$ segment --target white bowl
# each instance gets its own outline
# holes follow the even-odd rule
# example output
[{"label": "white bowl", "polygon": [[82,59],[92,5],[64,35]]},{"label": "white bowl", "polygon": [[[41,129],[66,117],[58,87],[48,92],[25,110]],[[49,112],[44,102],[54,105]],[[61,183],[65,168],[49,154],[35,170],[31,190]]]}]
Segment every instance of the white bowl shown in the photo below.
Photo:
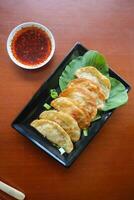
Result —
[{"label": "white bowl", "polygon": [[[14,28],[9,35],[7,42],[7,51],[9,56],[14,63],[20,67],[26,69],[36,69],[41,67],[45,65],[49,62],[53,55],[55,50],[55,41],[52,33],[48,28],[41,24],[34,22],[25,22],[27,23],[23,23]],[[30,27],[33,26],[41,29],[45,31],[47,34],[50,40],[52,49],[51,48],[51,52],[47,59],[42,62],[42,63],[34,65],[27,65],[20,62],[15,58],[12,52],[11,48],[11,44],[14,37],[17,32],[23,28],[28,27]]]}]

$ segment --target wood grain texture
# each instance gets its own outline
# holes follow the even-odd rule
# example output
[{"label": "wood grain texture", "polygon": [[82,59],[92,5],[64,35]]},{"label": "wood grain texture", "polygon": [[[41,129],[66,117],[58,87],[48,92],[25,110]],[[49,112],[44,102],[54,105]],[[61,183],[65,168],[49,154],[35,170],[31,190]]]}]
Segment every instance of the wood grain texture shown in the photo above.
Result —
[{"label": "wood grain texture", "polygon": [[[0,65],[1,69],[0,76],[0,176],[1,180],[18,189],[26,194],[26,200],[54,200],[56,199],[61,200],[65,199],[76,200],[134,200],[134,108],[134,94],[132,89],[129,95],[129,100],[128,104],[116,110],[112,116],[94,139],[73,165],[68,170],[61,166],[55,161],[36,147],[33,144],[10,127],[11,122],[30,99],[35,92],[57,67],[68,51],[76,41],[81,41],[87,48],[100,50],[106,56],[109,63],[112,68],[129,82],[133,89],[134,83],[134,28],[133,24],[134,14],[134,0],[81,0],[65,0],[25,0],[21,1],[13,0],[0,0]],[[43,24],[49,27],[54,34],[56,42],[56,52],[51,62],[45,67],[39,70],[33,71],[29,71],[23,70],[15,66],[8,57],[6,49],[6,40],[12,28],[21,23],[28,21],[35,21]],[[0,200],[8,200],[12,199],[0,191]]]}]

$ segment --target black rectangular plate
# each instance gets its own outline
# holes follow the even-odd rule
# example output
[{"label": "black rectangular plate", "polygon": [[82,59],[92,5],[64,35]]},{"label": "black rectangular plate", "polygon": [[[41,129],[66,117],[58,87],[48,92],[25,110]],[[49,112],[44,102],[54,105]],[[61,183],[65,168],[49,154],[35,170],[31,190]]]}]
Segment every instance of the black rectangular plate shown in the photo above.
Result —
[{"label": "black rectangular plate", "polygon": [[[64,69],[69,62],[76,57],[84,54],[84,53],[89,50],[79,43],[76,43],[75,45],[62,62],[48,80],[42,85],[22,111],[12,123],[12,127],[14,128],[24,136],[28,138],[30,140],[41,149],[51,156],[63,165],[67,167],[69,167],[84,149],[91,140],[97,133],[111,115],[113,111],[109,111],[103,114],[101,119],[97,121],[92,123],[90,127],[90,133],[87,137],[83,136],[82,135],[80,140],[74,144],[74,150],[69,154],[67,154],[61,155],[59,151],[46,139],[41,136],[35,129],[30,126],[30,124],[34,119],[38,118],[39,114],[44,110],[43,105],[45,102],[50,103],[51,99],[49,93],[50,89],[55,88],[60,91],[58,82],[61,74]],[[125,80],[124,80],[112,70],[110,68],[110,76],[111,76],[119,80],[125,86],[127,91],[129,91],[130,87]]]}]

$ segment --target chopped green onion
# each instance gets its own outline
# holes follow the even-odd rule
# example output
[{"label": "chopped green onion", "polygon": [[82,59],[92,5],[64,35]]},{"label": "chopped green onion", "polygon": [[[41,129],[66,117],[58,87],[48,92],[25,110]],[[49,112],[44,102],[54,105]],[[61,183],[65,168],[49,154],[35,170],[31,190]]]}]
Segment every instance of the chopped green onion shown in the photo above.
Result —
[{"label": "chopped green onion", "polygon": [[59,146],[57,144],[53,143],[52,143],[54,147],[59,148]]},{"label": "chopped green onion", "polygon": [[88,136],[88,129],[86,128],[83,129],[83,134],[84,136]]},{"label": "chopped green onion", "polygon": [[51,89],[50,92],[50,96],[54,99],[58,97],[58,93],[57,93],[56,89]]},{"label": "chopped green onion", "polygon": [[93,122],[101,118],[102,116],[102,111],[98,111],[96,116],[95,117],[92,121]]},{"label": "chopped green onion", "polygon": [[101,118],[101,115],[97,115],[92,121],[92,122],[96,121]]},{"label": "chopped green onion", "polygon": [[52,107],[48,104],[46,102],[43,106],[48,110]]},{"label": "chopped green onion", "polygon": [[62,155],[66,152],[65,151],[62,147],[57,150],[59,150],[61,155]]}]

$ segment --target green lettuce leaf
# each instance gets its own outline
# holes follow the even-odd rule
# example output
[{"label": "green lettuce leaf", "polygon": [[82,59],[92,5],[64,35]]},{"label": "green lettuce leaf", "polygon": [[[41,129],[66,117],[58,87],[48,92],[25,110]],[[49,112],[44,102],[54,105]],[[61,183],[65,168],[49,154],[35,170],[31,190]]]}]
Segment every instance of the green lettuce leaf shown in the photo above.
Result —
[{"label": "green lettuce leaf", "polygon": [[64,90],[67,86],[69,82],[75,78],[75,71],[83,66],[84,66],[83,63],[83,58],[84,57],[81,56],[77,57],[78,58],[72,60],[66,67],[62,73],[62,74],[59,79],[59,85],[61,90]]},{"label": "green lettuce leaf", "polygon": [[67,86],[69,82],[75,78],[75,71],[80,68],[86,66],[93,66],[97,68],[100,72],[106,76],[110,75],[109,74],[109,69],[105,59],[103,55],[96,51],[92,50],[91,50],[89,51],[88,51],[82,56],[77,57],[70,62],[66,67],[62,73],[62,74],[59,79],[59,85],[61,90],[64,90]]},{"label": "green lettuce leaf", "polygon": [[83,62],[84,66],[90,66],[88,65],[96,67],[100,72],[106,76],[110,75],[109,74],[109,69],[105,59],[103,55],[98,52],[98,51],[91,50],[87,52],[86,52],[83,57]]},{"label": "green lettuce leaf", "polygon": [[111,84],[111,88],[110,95],[104,106],[103,111],[107,111],[115,108],[120,106],[124,104],[128,101],[128,95],[125,87],[121,82],[114,78],[110,77],[109,77]]},{"label": "green lettuce leaf", "polygon": [[[61,90],[64,90],[67,86],[70,81],[75,78],[75,71],[80,68],[86,66],[93,66],[97,68],[101,73],[109,78],[111,83],[111,89],[109,99],[107,100],[103,109],[103,111],[107,111],[115,108],[120,106],[124,104],[128,101],[128,97],[127,92],[124,85],[119,81],[114,78],[110,77],[109,76],[109,69],[106,61],[103,55],[96,51],[92,50],[88,51],[82,56],[79,56],[75,58],[67,65],[59,79],[59,85]],[[100,119],[100,115],[95,118],[96,121],[99,117]]]}]

